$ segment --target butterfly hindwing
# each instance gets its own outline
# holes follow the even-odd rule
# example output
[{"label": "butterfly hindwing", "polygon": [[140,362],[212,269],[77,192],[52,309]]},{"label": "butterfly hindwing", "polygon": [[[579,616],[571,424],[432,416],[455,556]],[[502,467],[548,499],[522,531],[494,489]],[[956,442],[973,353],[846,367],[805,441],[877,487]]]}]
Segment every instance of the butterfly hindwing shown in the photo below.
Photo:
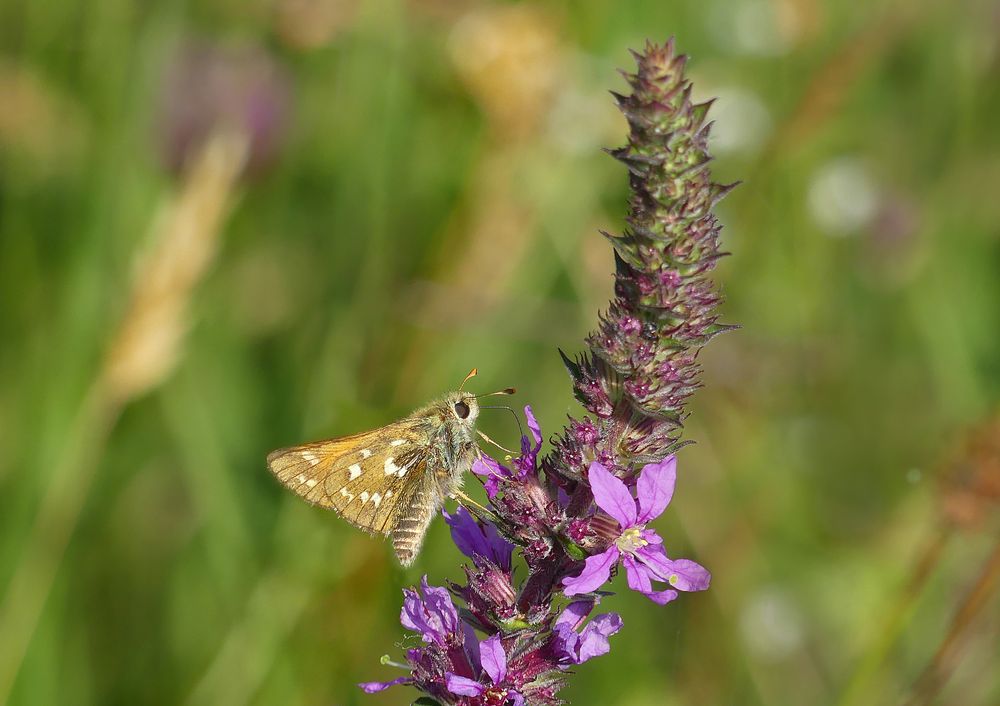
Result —
[{"label": "butterfly hindwing", "polygon": [[268,465],[276,477],[289,488],[310,502],[335,511],[352,525],[373,533],[389,534],[402,515],[410,514],[406,504],[411,502],[418,488],[424,488],[428,455],[426,419],[407,418],[383,428],[360,434],[278,450],[268,456]]}]

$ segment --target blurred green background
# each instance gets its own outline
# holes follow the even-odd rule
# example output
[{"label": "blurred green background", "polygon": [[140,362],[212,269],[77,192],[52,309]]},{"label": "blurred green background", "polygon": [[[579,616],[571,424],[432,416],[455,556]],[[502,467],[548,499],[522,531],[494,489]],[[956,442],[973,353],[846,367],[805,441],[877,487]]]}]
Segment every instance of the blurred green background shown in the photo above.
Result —
[{"label": "blurred green background", "polygon": [[[414,570],[399,570],[386,547],[281,490],[264,467],[269,449],[386,423],[455,385],[476,365],[478,391],[515,384],[549,436],[578,411],[555,348],[577,351],[611,292],[611,253],[597,230],[622,227],[626,171],[599,150],[623,142],[626,127],[605,90],[626,88],[614,69],[632,67],[627,48],[676,35],[700,99],[714,96],[716,180],[745,182],[723,205],[725,320],[745,327],[704,349],[705,387],[693,402],[678,491],[661,527],[674,554],[695,558],[714,571],[713,589],[660,608],[625,590],[605,604],[626,620],[610,655],[581,666],[563,696],[578,705],[809,704],[1000,703],[997,521],[1000,427],[990,425],[1000,392],[1000,5],[995,0],[837,3],[814,0],[665,0],[495,3],[454,0],[212,0],[177,2],[0,0],[0,704],[408,704],[403,689],[365,697],[353,683],[398,676],[379,656],[400,656],[399,591],[426,572],[435,584],[458,576],[458,554],[438,521]],[[492,437],[516,445],[511,419],[499,414],[482,423]]]}]

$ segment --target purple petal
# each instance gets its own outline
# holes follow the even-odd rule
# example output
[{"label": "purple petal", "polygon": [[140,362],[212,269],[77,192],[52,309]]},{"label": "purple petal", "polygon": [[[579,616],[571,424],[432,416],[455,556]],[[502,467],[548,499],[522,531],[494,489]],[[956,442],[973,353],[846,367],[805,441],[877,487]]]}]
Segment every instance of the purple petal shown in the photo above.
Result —
[{"label": "purple petal", "polygon": [[[537,456],[540,449],[542,440],[540,428],[534,416],[530,406],[526,406],[524,411],[528,427],[531,434],[531,440],[526,436],[521,437],[521,455],[511,463],[518,470],[516,477],[523,480],[536,472]],[[534,446],[531,445],[534,440]]]},{"label": "purple petal", "polygon": [[567,625],[558,623],[553,625],[554,643],[554,648],[557,656],[575,664],[579,664],[579,653],[580,635]]},{"label": "purple petal", "polygon": [[502,474],[503,467],[496,461],[489,456],[483,455],[475,460],[471,468],[472,472],[478,475],[487,477],[504,475]]},{"label": "purple petal", "polygon": [[624,530],[635,525],[637,518],[635,501],[625,485],[621,480],[613,475],[601,464],[595,461],[589,467],[589,481],[597,505],[619,522]]},{"label": "purple petal", "polygon": [[640,536],[643,540],[649,544],[655,544],[662,545],[663,541],[661,537],[653,530],[647,529],[640,532]]},{"label": "purple petal", "polygon": [[410,589],[403,589],[404,600],[400,616],[400,621],[403,626],[411,631],[423,633],[427,630],[427,626],[424,616],[423,605],[418,594],[414,591]]},{"label": "purple petal", "polygon": [[498,685],[502,683],[506,677],[507,663],[506,655],[499,635],[494,635],[480,642],[480,649],[481,663],[484,670],[490,677],[494,684]]},{"label": "purple petal", "polygon": [[404,600],[399,622],[406,628],[420,633],[425,642],[444,643],[448,634],[456,632],[459,624],[457,611],[446,588],[429,586],[425,575],[421,581],[423,597],[416,591],[404,588]]},{"label": "purple petal", "polygon": [[656,572],[643,563],[639,563],[642,559],[637,551],[638,562],[630,556],[623,557],[628,579],[628,584],[630,588],[639,592],[655,602],[662,605],[671,601],[677,596],[677,592],[670,589],[659,591],[652,591],[652,580],[661,580]]},{"label": "purple petal", "polygon": [[505,468],[493,459],[484,455],[474,461],[471,470],[477,475],[487,477],[484,484],[488,497],[492,500],[498,492],[500,479],[512,477],[510,471]]},{"label": "purple petal", "polygon": [[377,693],[396,685],[413,683],[412,677],[401,677],[399,678],[385,682],[365,682],[357,685],[366,693],[371,694]]},{"label": "purple petal", "polygon": [[496,496],[499,490],[499,478],[496,476],[491,476],[485,481],[484,486],[488,497],[491,501]]},{"label": "purple petal", "polygon": [[674,600],[678,595],[677,591],[671,589],[667,589],[662,591],[653,591],[645,592],[644,595],[654,602],[660,605],[664,605]]},{"label": "purple petal", "polygon": [[646,593],[652,590],[651,580],[646,567],[640,564],[630,555],[627,554],[623,556],[623,563],[626,570],[628,585],[630,589],[643,593]]},{"label": "purple petal", "polygon": [[660,543],[652,544],[639,548],[635,553],[636,557],[651,570],[657,579],[664,582],[668,581],[672,570],[672,562],[667,556],[661,540]]},{"label": "purple petal", "polygon": [[512,564],[512,556],[514,544],[502,537],[494,525],[487,523],[483,526],[484,539],[489,551],[489,557],[502,569],[510,571]]},{"label": "purple petal", "polygon": [[514,545],[501,537],[494,526],[490,524],[480,525],[464,507],[460,506],[454,515],[442,511],[449,526],[454,543],[465,555],[473,559],[482,558],[490,559],[503,569],[509,570],[511,566],[511,558]]},{"label": "purple petal", "polygon": [[575,630],[581,626],[593,609],[595,605],[595,600],[584,600],[580,601],[575,601],[569,604],[555,621],[552,627],[566,626],[573,630]]},{"label": "purple petal", "polygon": [[453,694],[465,696],[479,696],[485,691],[485,687],[478,682],[468,678],[456,675],[450,672],[446,672],[445,677],[446,688]]},{"label": "purple petal", "polygon": [[668,581],[673,587],[683,591],[696,591],[705,590],[709,587],[711,580],[711,573],[699,564],[691,560],[685,559],[671,560],[672,571],[668,577]]},{"label": "purple petal", "polygon": [[524,409],[524,413],[527,421],[527,425],[535,443],[535,454],[541,448],[542,438],[540,427],[534,415],[530,405],[526,405]]},{"label": "purple petal", "polygon": [[470,558],[474,558],[478,555],[484,555],[483,534],[477,522],[463,506],[459,506],[455,514],[449,514],[446,510],[441,511],[450,528],[452,539],[461,552]]},{"label": "purple petal", "polygon": [[519,692],[512,690],[507,691],[507,695],[510,700],[511,706],[525,706],[525,701],[523,696]]},{"label": "purple petal", "polygon": [[464,650],[470,665],[477,670],[481,663],[479,639],[473,627],[467,623],[463,621],[464,645]]},{"label": "purple petal", "polygon": [[596,617],[585,627],[580,636],[578,664],[582,663],[594,657],[600,656],[610,651],[610,644],[608,638],[619,631],[622,626],[622,619],[617,613],[609,613]]},{"label": "purple petal", "polygon": [[686,559],[672,560],[667,557],[662,545],[649,545],[636,551],[637,558],[650,569],[657,578],[669,583],[675,588],[684,591],[696,591],[708,589],[712,576],[706,569],[696,562]]},{"label": "purple petal", "polygon": [[609,580],[611,568],[619,556],[619,549],[613,544],[602,554],[591,556],[586,559],[584,568],[578,576],[564,578],[563,582],[565,595],[574,595],[594,591]]},{"label": "purple petal", "polygon": [[447,588],[428,585],[427,576],[423,575],[421,581],[424,597],[424,602],[427,612],[436,622],[444,632],[449,633],[457,632],[459,622],[458,613]]},{"label": "purple petal", "polygon": [[642,470],[638,480],[637,490],[639,509],[638,523],[644,524],[657,517],[665,510],[671,500],[674,490],[676,478],[676,457],[672,455],[657,464],[648,464]]}]

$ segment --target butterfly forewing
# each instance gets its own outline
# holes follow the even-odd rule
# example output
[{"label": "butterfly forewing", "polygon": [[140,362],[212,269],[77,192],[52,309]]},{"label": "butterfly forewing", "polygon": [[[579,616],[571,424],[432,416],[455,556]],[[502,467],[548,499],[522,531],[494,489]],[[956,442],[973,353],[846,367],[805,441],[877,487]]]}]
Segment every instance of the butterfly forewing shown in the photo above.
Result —
[{"label": "butterfly forewing", "polygon": [[350,523],[369,532],[389,534],[403,515],[408,514],[407,505],[423,485],[427,462],[426,432],[421,430],[426,420],[408,418],[383,428],[361,434],[277,450],[268,456],[268,465],[276,477],[289,488],[310,502],[334,510]]}]

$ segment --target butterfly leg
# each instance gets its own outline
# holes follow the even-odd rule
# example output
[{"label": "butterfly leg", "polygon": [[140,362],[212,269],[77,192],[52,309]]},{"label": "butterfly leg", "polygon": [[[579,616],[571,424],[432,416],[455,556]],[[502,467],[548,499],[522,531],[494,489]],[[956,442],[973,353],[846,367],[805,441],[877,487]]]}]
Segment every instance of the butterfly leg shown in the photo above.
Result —
[{"label": "butterfly leg", "polygon": [[455,490],[450,496],[459,501],[468,511],[478,519],[496,526],[500,524],[500,519],[490,510],[468,496],[460,490]]},{"label": "butterfly leg", "polygon": [[478,435],[486,441],[496,447],[509,454],[514,454],[517,453],[513,451],[504,447],[492,439],[482,431],[476,430]]}]

